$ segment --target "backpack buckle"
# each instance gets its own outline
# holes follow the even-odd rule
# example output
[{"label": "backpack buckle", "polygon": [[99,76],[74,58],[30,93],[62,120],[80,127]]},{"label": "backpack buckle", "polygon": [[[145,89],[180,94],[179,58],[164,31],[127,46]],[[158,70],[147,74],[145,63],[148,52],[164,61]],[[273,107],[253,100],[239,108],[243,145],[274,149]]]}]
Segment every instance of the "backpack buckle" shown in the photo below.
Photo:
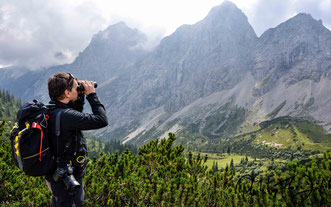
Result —
[{"label": "backpack buckle", "polygon": [[47,128],[48,124],[47,121],[49,117],[48,115],[43,114],[43,119],[40,123],[40,126],[44,127],[42,128]]}]

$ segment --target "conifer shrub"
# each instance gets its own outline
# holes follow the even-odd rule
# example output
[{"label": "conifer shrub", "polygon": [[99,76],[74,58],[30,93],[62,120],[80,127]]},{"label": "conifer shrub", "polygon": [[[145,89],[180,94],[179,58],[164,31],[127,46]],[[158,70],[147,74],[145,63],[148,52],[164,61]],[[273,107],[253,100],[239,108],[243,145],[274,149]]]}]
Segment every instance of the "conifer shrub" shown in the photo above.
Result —
[{"label": "conifer shrub", "polygon": [[[87,173],[84,178],[85,192],[85,206],[228,206],[330,206],[331,202],[331,151],[325,152],[323,158],[310,161],[302,164],[298,161],[292,161],[282,168],[271,168],[264,174],[257,169],[241,173],[234,170],[235,166],[226,166],[225,170],[207,169],[205,164],[208,158],[190,153],[184,157],[184,147],[180,145],[173,145],[176,138],[174,134],[169,134],[168,139],[153,140],[139,148],[138,154],[133,153],[129,150],[124,150],[121,154],[117,153],[109,155],[101,152],[99,159],[88,160]],[[7,129],[0,134],[0,206],[51,206],[51,196],[43,178],[25,176],[12,162],[10,148],[3,135]]]}]

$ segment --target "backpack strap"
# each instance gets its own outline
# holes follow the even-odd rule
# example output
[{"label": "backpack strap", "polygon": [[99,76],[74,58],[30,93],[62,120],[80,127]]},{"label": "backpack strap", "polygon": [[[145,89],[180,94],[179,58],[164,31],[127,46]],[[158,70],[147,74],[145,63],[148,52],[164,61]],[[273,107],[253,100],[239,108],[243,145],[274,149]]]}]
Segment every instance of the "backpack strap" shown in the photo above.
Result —
[{"label": "backpack strap", "polygon": [[35,128],[40,130],[41,134],[40,146],[39,159],[40,163],[42,161],[41,157],[42,151],[43,137],[43,131],[41,125],[37,122],[33,122],[32,124],[32,128]]},{"label": "backpack strap", "polygon": [[58,163],[60,162],[59,149],[59,144],[60,128],[60,120],[62,112],[62,110],[60,110],[56,115],[55,133],[56,134],[57,144],[57,155],[56,162]]},{"label": "backpack strap", "polygon": [[63,153],[62,153],[60,157],[59,146],[59,138],[61,130],[60,124],[61,122],[61,115],[63,111],[66,111],[64,110],[58,110],[60,111],[56,113],[56,118],[55,129],[55,133],[57,141],[57,155],[56,162],[58,163],[60,162],[60,158],[66,151],[66,149],[70,146],[72,142],[72,138],[70,136],[68,140],[65,144]]}]

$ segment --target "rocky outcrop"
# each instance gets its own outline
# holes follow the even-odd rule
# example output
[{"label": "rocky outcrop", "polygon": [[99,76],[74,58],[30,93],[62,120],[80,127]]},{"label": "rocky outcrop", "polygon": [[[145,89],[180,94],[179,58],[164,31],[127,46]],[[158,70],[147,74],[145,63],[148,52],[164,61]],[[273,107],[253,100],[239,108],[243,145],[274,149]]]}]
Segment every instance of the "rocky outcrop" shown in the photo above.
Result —
[{"label": "rocky outcrop", "polygon": [[284,80],[287,85],[292,85],[300,81],[307,79],[319,82],[322,77],[327,75],[330,68],[331,48],[331,32],[323,26],[321,21],[318,21],[312,18],[311,15],[301,13],[287,21],[272,29],[267,30],[259,39],[255,48],[255,58],[252,73],[259,83],[257,88],[253,92],[255,96],[260,96],[271,90],[273,88],[280,78],[284,76]]}]

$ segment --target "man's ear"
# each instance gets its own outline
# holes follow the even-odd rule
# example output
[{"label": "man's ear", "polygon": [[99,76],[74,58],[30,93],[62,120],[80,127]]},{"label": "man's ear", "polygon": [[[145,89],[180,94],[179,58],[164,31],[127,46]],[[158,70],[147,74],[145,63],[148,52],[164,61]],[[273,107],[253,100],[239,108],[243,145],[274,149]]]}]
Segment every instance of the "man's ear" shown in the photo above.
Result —
[{"label": "man's ear", "polygon": [[69,90],[66,89],[64,92],[65,98],[70,98],[70,94],[71,95]]}]

